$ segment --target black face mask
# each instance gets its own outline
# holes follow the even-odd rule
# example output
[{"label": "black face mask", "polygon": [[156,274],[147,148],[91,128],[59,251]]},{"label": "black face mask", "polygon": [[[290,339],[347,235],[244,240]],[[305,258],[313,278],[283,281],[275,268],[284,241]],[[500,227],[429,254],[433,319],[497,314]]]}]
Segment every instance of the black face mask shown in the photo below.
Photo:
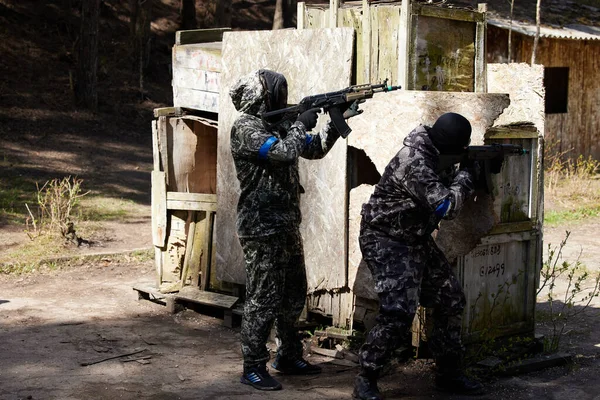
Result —
[{"label": "black face mask", "polygon": [[454,154],[463,152],[470,142],[471,130],[471,126],[468,120],[460,114],[452,113],[446,113],[439,117],[434,124],[428,131],[429,136],[434,144],[441,154]]}]

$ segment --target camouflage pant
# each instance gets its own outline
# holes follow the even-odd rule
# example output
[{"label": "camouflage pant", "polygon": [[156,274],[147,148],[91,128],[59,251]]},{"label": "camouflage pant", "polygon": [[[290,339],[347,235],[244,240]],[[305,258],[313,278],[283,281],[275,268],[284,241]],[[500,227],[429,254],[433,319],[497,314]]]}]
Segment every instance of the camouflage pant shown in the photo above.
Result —
[{"label": "camouflage pant", "polygon": [[359,352],[360,362],[363,369],[378,372],[390,358],[393,351],[399,346],[409,341],[411,325],[419,303],[424,306],[433,308],[434,327],[429,343],[430,348],[436,357],[462,353],[461,330],[462,313],[465,305],[465,298],[460,284],[453,273],[445,256],[430,237],[420,242],[409,244],[367,229],[362,229],[360,237],[360,245],[363,257],[372,273],[375,281],[375,289],[379,296],[380,308],[377,323],[371,330]]},{"label": "camouflage pant", "polygon": [[266,344],[274,321],[277,336],[280,341],[279,353],[293,358],[302,356],[303,348],[295,324],[305,305],[307,287],[303,248],[300,233],[296,231],[256,238],[240,240],[244,252],[246,264],[246,299],[241,328],[241,341],[245,367],[260,365],[269,360],[269,353]]}]

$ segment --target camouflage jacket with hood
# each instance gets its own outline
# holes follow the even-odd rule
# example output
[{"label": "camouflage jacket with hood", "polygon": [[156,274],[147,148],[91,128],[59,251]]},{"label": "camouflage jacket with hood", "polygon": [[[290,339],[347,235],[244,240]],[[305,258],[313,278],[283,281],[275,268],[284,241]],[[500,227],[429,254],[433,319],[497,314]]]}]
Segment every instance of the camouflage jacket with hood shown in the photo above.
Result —
[{"label": "camouflage jacket with hood", "polygon": [[410,242],[427,238],[436,229],[441,218],[452,219],[456,216],[466,200],[474,191],[471,173],[461,170],[445,184],[436,171],[440,153],[431,140],[425,126],[419,126],[405,138],[403,147],[389,163],[368,202],[362,206],[362,221],[364,227]]},{"label": "camouflage jacket with hood", "polygon": [[[274,96],[270,89],[284,83],[287,97],[287,86],[283,75],[275,74],[281,82],[266,82],[259,70],[240,79],[229,92],[234,105],[241,114],[234,122],[231,131],[231,150],[241,190],[237,208],[237,227],[238,235],[243,238],[264,236],[298,229],[301,219],[299,202],[302,189],[299,181],[298,158],[317,159],[324,157],[334,144],[339,135],[329,122],[318,135],[307,134],[305,126],[299,120],[292,124],[286,121],[273,128],[269,128],[261,118],[261,114],[272,109],[269,105]],[[265,78],[273,78],[272,73]]]}]

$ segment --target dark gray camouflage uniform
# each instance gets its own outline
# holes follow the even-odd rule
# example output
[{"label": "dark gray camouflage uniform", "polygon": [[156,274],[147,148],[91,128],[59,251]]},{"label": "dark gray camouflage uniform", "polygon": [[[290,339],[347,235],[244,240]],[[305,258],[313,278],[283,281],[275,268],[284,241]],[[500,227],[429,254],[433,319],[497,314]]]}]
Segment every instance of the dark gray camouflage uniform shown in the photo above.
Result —
[{"label": "dark gray camouflage uniform", "polygon": [[299,180],[298,158],[319,159],[326,155],[339,136],[336,130],[328,123],[318,135],[309,135],[301,122],[284,122],[274,129],[268,129],[259,116],[267,110],[265,99],[267,95],[258,72],[242,77],[231,90],[230,94],[236,109],[242,113],[235,121],[231,130],[231,149],[241,190],[237,211],[237,230],[244,253],[246,265],[246,298],[241,330],[242,349],[245,367],[260,365],[270,359],[266,344],[271,327],[275,321],[277,336],[281,342],[279,353],[293,359],[302,357],[302,345],[294,325],[305,304],[307,287],[302,241],[299,229],[301,218],[299,203],[302,190]]},{"label": "dark gray camouflage uniform", "polygon": [[408,342],[411,325],[419,304],[434,309],[434,328],[429,344],[435,356],[459,354],[463,351],[461,340],[461,319],[465,301],[461,286],[452,271],[448,261],[431,236],[441,218],[435,214],[435,209],[447,199],[451,203],[445,218],[454,218],[466,200],[473,192],[472,176],[466,171],[459,171],[452,181],[444,184],[436,172],[439,153],[427,133],[426,127],[420,125],[405,138],[404,146],[390,162],[368,203],[363,205],[360,237],[359,241],[363,257],[373,274],[380,303],[380,313],[359,354],[362,370],[377,372],[383,367],[398,346]]}]

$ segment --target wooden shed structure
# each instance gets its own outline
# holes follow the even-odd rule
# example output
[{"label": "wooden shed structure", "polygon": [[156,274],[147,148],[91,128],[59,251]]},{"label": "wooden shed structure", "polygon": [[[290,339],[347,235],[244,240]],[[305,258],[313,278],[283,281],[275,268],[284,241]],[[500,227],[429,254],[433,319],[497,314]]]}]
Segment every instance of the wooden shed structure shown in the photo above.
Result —
[{"label": "wooden shed structure", "polygon": [[[532,332],[535,290],[541,257],[541,148],[543,137],[543,90],[540,70],[526,66],[493,66],[485,63],[486,10],[449,9],[406,1],[332,3],[332,7],[298,5],[298,30],[239,32],[209,32],[209,43],[182,33],[174,50],[174,100],[177,112],[158,116],[155,122],[155,170],[153,183],[153,206],[168,223],[154,223],[157,234],[157,270],[164,274],[166,262],[174,251],[179,264],[172,264],[179,286],[189,284],[185,259],[193,260],[196,229],[215,226],[212,238],[203,238],[209,256],[192,274],[192,286],[199,282],[202,290],[236,295],[222,298],[225,309],[231,307],[246,279],[243,257],[235,229],[235,212],[239,190],[229,149],[229,129],[236,115],[227,92],[238,76],[259,68],[272,68],[288,77],[291,103],[311,94],[340,89],[351,84],[388,82],[403,85],[404,91],[380,94],[362,106],[366,112],[350,121],[353,132],[347,140],[339,140],[325,159],[300,163],[301,183],[307,192],[302,199],[302,224],[309,289],[306,312],[329,317],[333,326],[351,330],[355,321],[368,325],[378,307],[356,243],[361,205],[365,202],[390,158],[400,149],[404,136],[418,124],[431,124],[442,112],[457,111],[470,118],[474,129],[472,144],[496,142],[521,144],[530,151],[529,157],[506,161],[504,171],[495,178],[495,192],[472,206],[471,217],[443,230],[466,240],[457,241],[441,234],[438,241],[454,259],[469,300],[470,312],[464,332],[475,335],[494,315],[504,334]],[[186,178],[173,187],[169,147],[177,134],[194,141],[210,124],[207,119],[218,117],[218,137],[216,145],[216,216],[204,203],[215,194],[194,191]],[[506,301],[503,310],[494,309],[495,288],[506,283],[521,294]],[[165,245],[179,223],[183,247]],[[191,156],[182,172],[194,170],[198,159]],[[487,272],[487,265],[498,265],[493,274]]]},{"label": "wooden shed structure", "polygon": [[[547,146],[551,146],[553,152],[571,158],[591,156],[600,161],[600,28],[588,27],[579,25],[565,28],[542,26],[540,30],[540,37],[536,55],[536,63],[544,66],[546,130],[545,134]],[[488,62],[530,62],[536,29],[535,25],[499,19],[490,19],[488,23]],[[508,60],[508,32],[512,30],[512,42],[511,60]]]}]

